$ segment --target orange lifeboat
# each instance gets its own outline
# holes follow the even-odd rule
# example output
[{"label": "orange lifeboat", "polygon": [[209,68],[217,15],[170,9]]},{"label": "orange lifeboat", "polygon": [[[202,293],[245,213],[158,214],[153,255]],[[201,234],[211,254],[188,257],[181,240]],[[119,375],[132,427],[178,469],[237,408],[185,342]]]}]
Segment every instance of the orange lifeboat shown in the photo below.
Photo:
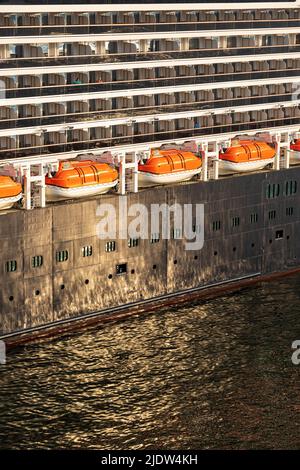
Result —
[{"label": "orange lifeboat", "polygon": [[256,171],[264,168],[273,162],[276,152],[272,147],[265,142],[248,140],[240,140],[232,142],[232,146],[225,150],[225,152],[221,152],[219,156],[219,170],[220,174],[230,174],[244,172]]},{"label": "orange lifeboat", "polygon": [[291,143],[290,148],[291,149],[290,156],[290,163],[295,164],[299,164],[300,162],[300,139],[296,139],[295,141]]},{"label": "orange lifeboat", "polygon": [[46,193],[48,200],[53,201],[72,198],[79,198],[104,194],[117,185],[118,181],[118,175],[117,171],[105,163],[99,163],[89,160],[83,161],[63,161],[59,163],[58,171],[54,174],[46,176]]},{"label": "orange lifeboat", "polygon": [[201,172],[202,162],[194,153],[187,151],[181,151],[176,149],[162,150],[156,149],[151,151],[150,158],[144,163],[140,163],[138,168],[139,172],[139,184],[142,186],[151,186],[159,184],[165,184],[176,183],[190,180],[192,178]]},{"label": "orange lifeboat", "polygon": [[22,187],[20,183],[16,183],[11,177],[7,176],[2,176],[1,174],[0,179],[0,210],[7,209],[11,208],[15,202],[19,201],[22,197]]}]

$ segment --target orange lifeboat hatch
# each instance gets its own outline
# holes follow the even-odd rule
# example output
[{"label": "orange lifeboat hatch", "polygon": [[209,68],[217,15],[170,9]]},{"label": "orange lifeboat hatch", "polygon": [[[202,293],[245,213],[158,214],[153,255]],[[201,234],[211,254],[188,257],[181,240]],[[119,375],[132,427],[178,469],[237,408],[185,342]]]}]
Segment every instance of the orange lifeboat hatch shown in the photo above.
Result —
[{"label": "orange lifeboat hatch", "polygon": [[187,151],[180,151],[175,149],[163,150],[156,149],[151,151],[150,157],[144,164],[140,163],[138,168],[139,172],[139,184],[142,186],[152,186],[158,184],[165,184],[176,183],[190,180],[192,178],[201,172],[202,163],[201,159],[191,152]]},{"label": "orange lifeboat hatch", "polygon": [[248,140],[239,140],[227,149],[224,153],[220,153],[219,168],[220,174],[230,174],[243,172],[256,171],[264,168],[273,162],[277,151],[265,142],[261,142]]},{"label": "orange lifeboat hatch", "polygon": [[53,175],[46,176],[46,189],[47,199],[52,201],[73,198],[78,198],[103,194],[107,192],[118,184],[118,172],[106,163],[100,163],[89,160],[84,161],[63,161],[59,163],[58,171]]},{"label": "orange lifeboat hatch", "polygon": [[10,176],[4,176],[0,175],[0,210],[7,209],[11,208],[15,202],[19,201],[22,197],[22,187],[20,183],[16,183]]}]

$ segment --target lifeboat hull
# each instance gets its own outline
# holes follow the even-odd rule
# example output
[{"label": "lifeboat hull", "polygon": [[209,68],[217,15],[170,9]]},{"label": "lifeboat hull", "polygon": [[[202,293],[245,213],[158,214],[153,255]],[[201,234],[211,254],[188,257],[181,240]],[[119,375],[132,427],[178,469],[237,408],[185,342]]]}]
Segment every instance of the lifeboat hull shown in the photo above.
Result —
[{"label": "lifeboat hull", "polygon": [[139,185],[142,187],[146,187],[158,185],[174,184],[191,180],[194,176],[201,173],[201,168],[197,168],[199,169],[181,171],[169,173],[159,174],[145,172],[139,171],[138,177],[139,179]]},{"label": "lifeboat hull", "polygon": [[290,164],[295,164],[295,165],[300,163],[300,151],[291,151],[290,154]]},{"label": "lifeboat hull", "polygon": [[273,163],[275,158],[269,158],[271,159],[256,160],[245,162],[234,162],[226,160],[219,160],[219,175],[227,175],[231,174],[240,173],[251,172],[260,170]]},{"label": "lifeboat hull", "polygon": [[17,202],[22,198],[22,187],[20,183],[16,183],[10,176],[4,175],[0,175],[0,210],[9,209]]},{"label": "lifeboat hull", "polygon": [[21,193],[16,196],[15,196],[0,198],[0,210],[6,210],[11,208],[14,204],[20,200],[21,200],[22,196],[23,196],[22,193]]},{"label": "lifeboat hull", "polygon": [[94,196],[100,195],[106,193],[117,185],[118,180],[115,181],[87,186],[74,187],[70,188],[66,188],[53,185],[46,185],[46,194],[47,200],[54,202],[55,201],[59,201],[67,199],[75,199]]}]

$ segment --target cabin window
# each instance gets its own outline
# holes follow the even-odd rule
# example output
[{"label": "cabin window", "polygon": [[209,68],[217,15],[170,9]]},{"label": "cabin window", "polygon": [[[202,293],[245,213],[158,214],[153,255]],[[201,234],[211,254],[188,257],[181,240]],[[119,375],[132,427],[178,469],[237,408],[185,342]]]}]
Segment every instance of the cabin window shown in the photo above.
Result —
[{"label": "cabin window", "polygon": [[280,194],[280,185],[276,183],[277,184],[273,183],[275,184],[269,184],[267,188],[267,192],[266,194],[268,199],[272,199],[278,197]]},{"label": "cabin window", "polygon": [[151,241],[150,239],[151,244],[158,243],[160,240],[160,234],[158,233],[154,233],[152,234],[151,235]]},{"label": "cabin window", "polygon": [[284,230],[277,230],[275,236],[275,238],[276,240],[283,239],[284,232],[282,231]]},{"label": "cabin window", "polygon": [[69,256],[68,251],[66,250],[60,250],[62,251],[57,251],[56,254],[56,262],[64,262],[68,260]]},{"label": "cabin window", "polygon": [[276,210],[273,210],[269,211],[269,220],[274,220],[276,217]]},{"label": "cabin window", "polygon": [[93,252],[93,249],[91,245],[87,246],[82,247],[82,256],[84,257],[88,257],[92,256]]},{"label": "cabin window", "polygon": [[192,229],[193,233],[198,234],[202,233],[201,232],[201,225],[195,224],[192,226]]},{"label": "cabin window", "polygon": [[258,214],[256,213],[252,213],[250,216],[250,222],[251,224],[259,222],[258,221]]},{"label": "cabin window", "polygon": [[39,255],[35,256],[33,256],[32,259],[32,267],[34,268],[41,267],[43,264],[43,256]]},{"label": "cabin window", "polygon": [[286,216],[292,216],[294,213],[294,208],[292,207],[287,207],[286,210]]},{"label": "cabin window", "polygon": [[106,242],[105,247],[105,251],[108,252],[112,252],[116,251],[116,242],[114,241],[108,241],[110,242]]},{"label": "cabin window", "polygon": [[238,227],[240,224],[240,217],[236,216],[238,217],[233,217],[232,220],[232,227]]},{"label": "cabin window", "polygon": [[126,274],[127,272],[127,263],[124,263],[116,265],[116,274],[119,275]]},{"label": "cabin window", "polygon": [[129,248],[136,247],[139,245],[139,239],[137,238],[130,238],[128,241],[128,246]]},{"label": "cabin window", "polygon": [[296,194],[297,192],[297,181],[287,181],[285,184],[285,194],[286,196],[290,196]]},{"label": "cabin window", "polygon": [[5,263],[5,268],[6,272],[15,272],[17,269],[17,261],[15,260],[10,260]]},{"label": "cabin window", "polygon": [[176,228],[172,230],[172,238],[175,239],[181,239],[182,237],[182,230],[178,228]]},{"label": "cabin window", "polygon": [[221,228],[221,221],[219,220],[215,221],[213,221],[212,228],[213,226],[213,231],[219,231]]}]

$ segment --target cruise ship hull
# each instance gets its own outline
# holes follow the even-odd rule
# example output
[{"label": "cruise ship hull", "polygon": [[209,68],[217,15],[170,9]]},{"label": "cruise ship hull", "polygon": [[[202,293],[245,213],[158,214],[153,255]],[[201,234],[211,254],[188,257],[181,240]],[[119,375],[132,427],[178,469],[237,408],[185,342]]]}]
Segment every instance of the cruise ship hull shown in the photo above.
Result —
[{"label": "cruise ship hull", "polygon": [[[106,241],[99,238],[99,209],[102,204],[114,207],[117,219],[120,213],[126,217],[118,195],[110,194],[98,198],[50,205],[43,209],[31,211],[13,210],[0,214],[1,259],[15,259],[22,272],[1,273],[1,306],[0,337],[10,345],[76,328],[84,328],[91,323],[113,320],[159,308],[163,305],[214,295],[278,275],[297,271],[300,267],[300,247],[298,241],[300,234],[300,216],[296,209],[300,202],[300,167],[284,170],[255,173],[205,182],[201,181],[146,189],[136,194],[127,194],[127,208],[143,203],[151,214],[151,205],[158,203],[204,204],[204,245],[191,250],[186,250],[186,240],[169,238],[152,244],[150,239],[140,240],[138,245],[129,247],[127,240],[118,240],[114,251],[106,251]],[[274,218],[274,198],[267,198],[268,190],[274,185],[279,188],[276,216]],[[82,247],[92,245],[93,255],[87,258],[82,256]],[[44,258],[41,267],[33,267],[32,260],[36,254]],[[291,182],[296,191],[292,194],[286,194],[285,189]],[[68,256],[59,261],[57,252],[68,252]],[[293,215],[287,216],[286,208],[294,208]],[[218,230],[214,230],[216,219],[220,222]],[[232,221],[238,219],[240,223],[233,226]]]},{"label": "cruise ship hull", "polygon": [[89,186],[85,186],[70,188],[65,188],[52,185],[47,185],[46,190],[46,194],[47,200],[52,201],[61,201],[67,199],[76,199],[80,198],[91,197],[106,193],[117,185],[118,181],[112,181],[114,182],[97,184]]}]

